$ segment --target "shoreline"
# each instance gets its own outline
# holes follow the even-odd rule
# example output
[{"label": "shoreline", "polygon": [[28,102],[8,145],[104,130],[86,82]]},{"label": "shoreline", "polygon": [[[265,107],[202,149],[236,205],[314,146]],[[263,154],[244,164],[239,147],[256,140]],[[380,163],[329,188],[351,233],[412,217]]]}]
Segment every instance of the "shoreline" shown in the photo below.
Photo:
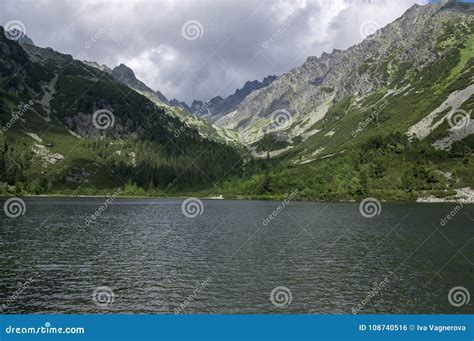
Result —
[{"label": "shoreline", "polygon": [[[380,200],[381,203],[394,203],[435,204],[474,204],[474,199],[473,197],[457,199],[451,199],[439,198],[432,196],[427,196],[423,197],[420,197],[415,200]],[[42,194],[38,195],[30,194],[25,195],[20,195],[16,197],[29,198],[73,198],[106,199],[110,198],[111,194],[97,195],[80,195],[58,194]],[[245,200],[250,201],[267,201],[280,202],[286,199],[283,195],[281,199],[276,198],[238,197],[226,197],[222,195],[218,196],[205,196],[195,195],[194,197],[203,200],[232,200],[241,201]],[[185,199],[193,196],[180,195],[174,196],[145,196],[122,195],[114,200],[127,199]],[[355,199],[337,200],[310,200],[292,199],[291,201],[303,202],[332,203],[358,203],[359,201]],[[0,198],[6,198],[15,197],[15,195],[0,195]]]}]

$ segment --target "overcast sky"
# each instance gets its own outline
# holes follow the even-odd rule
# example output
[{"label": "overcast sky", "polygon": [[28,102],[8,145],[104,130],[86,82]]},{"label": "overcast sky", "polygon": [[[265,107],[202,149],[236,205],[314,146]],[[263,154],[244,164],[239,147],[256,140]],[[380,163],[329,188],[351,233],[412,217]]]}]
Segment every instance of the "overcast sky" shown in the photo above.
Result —
[{"label": "overcast sky", "polygon": [[330,52],[335,48],[344,49],[361,41],[363,36],[379,26],[384,26],[398,17],[415,3],[423,4],[425,0],[190,0],[111,1],[73,0],[30,1],[0,0],[0,24],[4,26],[13,20],[18,20],[24,25],[26,32],[38,46],[48,46],[82,60],[91,60],[113,67],[122,62],[133,68],[138,78],[154,89],[162,91],[168,98],[177,98],[189,103],[194,99],[207,100],[217,95],[225,97],[244,85],[245,81],[259,79],[271,74],[279,75],[303,63],[308,56],[318,56],[323,52]]}]

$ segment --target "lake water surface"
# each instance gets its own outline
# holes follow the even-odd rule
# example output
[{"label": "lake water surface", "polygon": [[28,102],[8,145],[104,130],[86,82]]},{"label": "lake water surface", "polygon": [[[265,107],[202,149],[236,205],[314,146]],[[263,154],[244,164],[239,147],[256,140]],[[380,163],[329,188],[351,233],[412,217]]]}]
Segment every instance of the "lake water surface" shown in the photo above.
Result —
[{"label": "lake water surface", "polygon": [[[292,202],[277,212],[280,202],[259,201],[203,200],[203,214],[191,219],[182,214],[182,199],[117,199],[89,224],[84,221],[104,204],[105,199],[93,198],[25,198],[26,214],[17,218],[9,218],[3,214],[0,230],[0,307],[4,313],[351,313],[466,313],[474,311],[474,205],[465,205],[456,210],[456,204],[383,203],[380,214],[372,218],[362,217],[357,203],[326,203]],[[457,307],[448,300],[449,290],[460,286],[470,292],[470,302]],[[263,222],[272,212],[276,212],[274,220]],[[441,220],[451,213],[451,220]]]}]

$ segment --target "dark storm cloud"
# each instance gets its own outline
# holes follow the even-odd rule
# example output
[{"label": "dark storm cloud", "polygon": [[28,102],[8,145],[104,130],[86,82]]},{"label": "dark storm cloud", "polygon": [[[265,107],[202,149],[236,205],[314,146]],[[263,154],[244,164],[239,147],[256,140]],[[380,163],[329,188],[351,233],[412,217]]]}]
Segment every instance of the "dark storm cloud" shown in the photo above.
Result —
[{"label": "dark storm cloud", "polygon": [[[270,74],[280,74],[302,63],[309,55],[319,55],[334,48],[346,48],[362,40],[359,27],[365,22],[373,22],[382,27],[399,16],[417,0],[386,1],[382,0],[357,0],[353,1],[335,0],[231,0],[173,1],[168,0],[146,1],[25,1],[3,0],[0,6],[0,23],[4,25],[11,20],[19,20],[25,25],[27,33],[39,46],[49,46],[59,51],[71,54],[76,58],[96,61],[111,67],[124,63],[133,68],[138,77],[151,87],[159,90],[169,97],[175,97],[188,102],[194,99],[208,99],[217,95],[226,96],[249,80],[260,79]],[[183,30],[184,23],[188,23],[188,30]]]}]

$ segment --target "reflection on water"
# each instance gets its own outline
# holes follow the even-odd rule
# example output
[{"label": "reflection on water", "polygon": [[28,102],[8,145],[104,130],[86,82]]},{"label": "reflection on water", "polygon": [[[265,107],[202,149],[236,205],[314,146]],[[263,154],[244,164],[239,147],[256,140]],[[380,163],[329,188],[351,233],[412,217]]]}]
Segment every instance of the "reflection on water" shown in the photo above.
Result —
[{"label": "reflection on water", "polygon": [[472,313],[474,302],[456,307],[448,302],[448,293],[453,287],[462,286],[474,296],[474,206],[466,205],[444,225],[441,220],[453,210],[454,204],[384,204],[380,215],[367,219],[360,214],[358,204],[292,202],[276,213],[270,222],[263,223],[281,203],[276,202],[248,201],[203,200],[203,213],[193,218],[186,217],[181,210],[182,199],[165,199],[115,200],[90,223],[85,222],[104,203],[104,199],[68,199],[37,198],[25,200],[27,208],[26,214],[13,220],[3,215],[0,231],[0,303],[6,313],[331,313]]}]

